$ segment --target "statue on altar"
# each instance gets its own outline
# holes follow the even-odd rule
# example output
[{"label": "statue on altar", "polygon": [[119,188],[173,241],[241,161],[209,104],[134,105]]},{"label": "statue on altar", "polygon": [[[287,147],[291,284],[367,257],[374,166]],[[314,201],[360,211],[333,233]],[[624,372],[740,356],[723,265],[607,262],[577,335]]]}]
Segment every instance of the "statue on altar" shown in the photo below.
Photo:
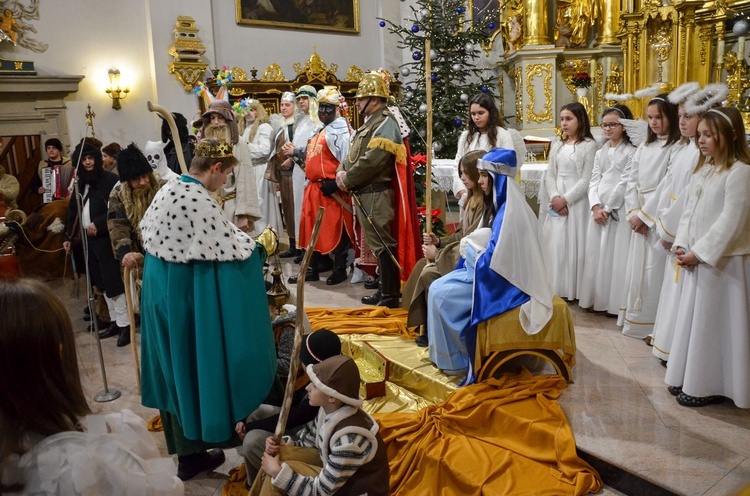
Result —
[{"label": "statue on altar", "polygon": [[0,41],[10,41],[15,47],[17,40],[17,34],[16,32],[17,24],[10,9],[5,9],[2,16],[0,19]]},{"label": "statue on altar", "polygon": [[520,49],[523,45],[523,22],[524,12],[523,3],[519,1],[515,1],[506,3],[501,11],[501,32],[504,44],[505,54],[510,54]]},{"label": "statue on altar", "polygon": [[[585,45],[588,39],[589,31],[590,27],[594,25],[595,21],[599,14],[599,0],[559,0],[557,4],[558,17],[557,22],[558,40],[556,44],[558,46],[576,47]],[[566,42],[569,42],[569,45],[561,44]]]}]

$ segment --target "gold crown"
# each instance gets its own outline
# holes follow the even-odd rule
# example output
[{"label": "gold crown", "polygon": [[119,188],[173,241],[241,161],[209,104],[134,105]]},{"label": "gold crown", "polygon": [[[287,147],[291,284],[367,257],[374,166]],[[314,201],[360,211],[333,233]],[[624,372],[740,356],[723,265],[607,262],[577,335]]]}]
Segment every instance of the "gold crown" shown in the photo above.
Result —
[{"label": "gold crown", "polygon": [[233,157],[233,146],[229,143],[225,141],[219,141],[213,145],[211,140],[205,139],[199,142],[195,149],[195,155],[199,157],[208,158],[213,158],[217,159],[224,158]]}]

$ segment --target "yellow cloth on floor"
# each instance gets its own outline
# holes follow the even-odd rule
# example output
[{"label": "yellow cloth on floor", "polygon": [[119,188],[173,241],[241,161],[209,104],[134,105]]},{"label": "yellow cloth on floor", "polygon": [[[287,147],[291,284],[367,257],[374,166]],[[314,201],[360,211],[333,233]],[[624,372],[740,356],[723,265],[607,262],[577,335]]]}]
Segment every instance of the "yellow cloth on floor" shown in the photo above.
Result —
[{"label": "yellow cloth on floor", "polygon": [[247,475],[244,463],[234,468],[230,469],[228,479],[222,487],[222,496],[248,496],[249,489],[246,485]]},{"label": "yellow cloth on floor", "polygon": [[556,400],[567,385],[561,376],[534,376],[525,370],[520,373],[457,389],[445,402],[427,407],[415,413],[391,413],[374,415],[381,426],[380,433],[387,446],[390,471],[391,494],[400,496],[434,494],[449,495],[487,494],[540,495],[577,495],[598,492],[603,484],[597,472],[577,455],[573,433],[562,410]]},{"label": "yellow cloth on floor", "polygon": [[564,362],[570,367],[575,366],[575,356],[576,348],[573,318],[566,302],[555,295],[553,302],[553,316],[545,327],[538,334],[528,335],[522,328],[519,319],[520,307],[517,308],[478,324],[477,329],[476,354],[475,363],[476,371],[481,365],[481,359],[494,352],[501,351],[531,349],[541,349],[557,351],[562,350]]},{"label": "yellow cloth on floor", "polygon": [[159,432],[163,431],[163,427],[162,423],[161,416],[157,414],[152,418],[148,421],[147,426],[148,430],[154,432]]},{"label": "yellow cloth on floor", "polygon": [[320,307],[305,309],[313,331],[325,328],[339,334],[397,334],[409,338],[415,338],[417,334],[410,332],[406,326],[407,311],[402,309],[390,309],[386,307],[376,306],[370,307],[339,309],[324,308]]}]

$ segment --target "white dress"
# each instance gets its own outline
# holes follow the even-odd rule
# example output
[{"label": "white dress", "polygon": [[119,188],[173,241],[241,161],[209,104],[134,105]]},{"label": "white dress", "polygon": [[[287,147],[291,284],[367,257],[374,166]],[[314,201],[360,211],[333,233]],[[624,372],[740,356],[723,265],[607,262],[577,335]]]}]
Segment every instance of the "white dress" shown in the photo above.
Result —
[{"label": "white dress", "polygon": [[[552,287],[556,294],[562,298],[570,300],[577,299],[579,290],[582,286],[589,206],[586,195],[591,177],[596,149],[596,144],[592,139],[576,144],[560,144],[555,153],[551,155],[551,160],[545,181],[549,197],[564,196],[568,204],[568,216],[560,216],[550,210],[543,224],[543,241],[546,247],[545,254]],[[581,157],[590,154],[590,159]],[[583,168],[578,168],[583,161]]]},{"label": "white dress", "polygon": [[[649,228],[645,236],[632,233],[627,263],[626,274],[627,299],[625,309],[621,309],[618,316],[618,325],[623,326],[623,335],[641,339],[651,335],[656,315],[661,287],[663,281],[666,256],[665,251],[653,248],[659,240],[654,228]],[[643,143],[639,146],[634,156],[627,184],[625,203],[627,221],[635,214],[642,220],[654,222],[649,216],[642,214],[642,209],[656,193],[657,187],[666,173],[671,154],[676,152],[682,145],[674,144],[664,147],[665,140],[658,139],[650,144]]]},{"label": "white dress", "polygon": [[683,285],[679,307],[673,315],[675,332],[670,352],[665,381],[670,386],[681,386],[685,394],[697,397],[719,395],[731,398],[737,407],[750,409],[750,166],[737,161],[728,171],[716,173],[710,165],[704,167],[691,178],[688,205],[681,219],[674,246],[693,251],[699,259],[705,261],[692,269],[682,271]]},{"label": "white dress", "polygon": [[248,146],[255,176],[256,189],[258,194],[261,217],[255,224],[255,228],[250,236],[257,236],[269,225],[274,228],[277,232],[281,232],[282,225],[279,205],[276,195],[274,184],[264,177],[266,168],[273,144],[273,128],[268,122],[259,125],[252,142],[249,138],[252,126],[247,127],[242,137]]},{"label": "white dress", "polygon": [[630,243],[631,229],[625,218],[624,205],[624,196],[627,178],[623,178],[623,174],[629,167],[637,147],[623,141],[615,147],[608,142],[597,152],[588,195],[590,209],[599,204],[603,210],[610,215],[605,225],[595,223],[591,212],[589,216],[582,286],[579,292],[579,305],[583,308],[592,308],[597,311],[605,311],[616,316],[625,304],[625,273],[627,256]]},{"label": "white dress", "polygon": [[468,152],[480,150],[488,151],[494,148],[501,148],[512,149],[516,150],[517,166],[519,173],[526,154],[525,146],[520,141],[517,145],[511,133],[518,131],[512,130],[513,131],[497,126],[497,138],[494,144],[490,144],[486,133],[475,133],[470,143],[467,144],[468,130],[463,131],[458,141],[457,152],[455,159],[455,165],[452,191],[454,195],[466,189],[458,173],[458,165],[462,157]]},{"label": "white dress", "polygon": [[[696,165],[700,156],[700,152],[692,137],[689,143],[674,154],[667,173],[658,189],[659,199],[654,217],[656,218],[655,227],[660,239],[673,244],[680,219],[687,205],[688,187]],[[662,360],[668,360],[674,333],[674,319],[670,317],[675,314],[681,298],[684,271],[677,266],[675,256],[670,250],[667,254],[659,303],[653,330],[652,353]],[[656,249],[662,249],[661,243],[657,241]]]},{"label": "white dress", "polygon": [[142,419],[128,409],[114,414],[88,416],[84,422],[87,428],[86,432],[71,431],[55,434],[45,438],[28,439],[34,446],[21,456],[11,455],[0,467],[0,474],[3,484],[23,483],[25,489],[20,494],[72,496],[129,495],[178,496],[184,494],[184,484],[177,477],[177,468],[173,458],[161,458],[154,440]]}]

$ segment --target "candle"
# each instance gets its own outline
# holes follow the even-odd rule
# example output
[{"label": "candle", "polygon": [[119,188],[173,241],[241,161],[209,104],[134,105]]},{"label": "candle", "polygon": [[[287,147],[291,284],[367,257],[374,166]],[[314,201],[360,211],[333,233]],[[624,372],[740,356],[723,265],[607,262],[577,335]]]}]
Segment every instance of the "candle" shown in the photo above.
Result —
[{"label": "candle", "polygon": [[717,64],[721,65],[722,63],[723,65],[723,60],[725,44],[725,43],[722,37],[718,42],[717,51]]},{"label": "candle", "polygon": [[745,60],[745,36],[739,36],[738,39],[738,60],[742,62],[743,61]]}]

